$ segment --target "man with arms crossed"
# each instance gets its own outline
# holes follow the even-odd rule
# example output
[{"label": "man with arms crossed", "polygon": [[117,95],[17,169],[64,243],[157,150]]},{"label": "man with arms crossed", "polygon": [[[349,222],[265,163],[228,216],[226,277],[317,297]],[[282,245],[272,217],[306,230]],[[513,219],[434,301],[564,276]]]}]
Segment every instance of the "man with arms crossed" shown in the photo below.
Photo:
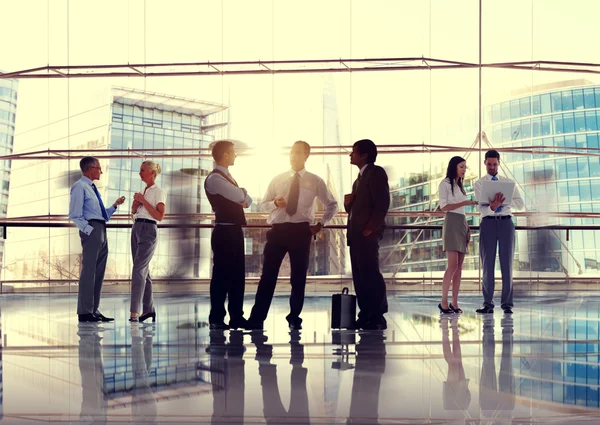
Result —
[{"label": "man with arms crossed", "polygon": [[99,179],[103,172],[97,157],[84,157],[80,162],[80,166],[83,176],[71,187],[70,196],[69,217],[78,227],[82,245],[82,264],[78,292],[78,305],[77,310],[79,322],[109,322],[115,319],[106,317],[98,310],[108,254],[108,243],[106,233],[106,223],[116,210],[125,200],[125,196],[119,197],[107,210],[104,205],[99,192],[93,181]]},{"label": "man with arms crossed", "polygon": [[[212,234],[211,243],[213,251],[213,271],[210,286],[210,294],[211,308],[209,316],[209,326],[211,330],[220,330],[242,328],[246,327],[246,321],[243,315],[243,303],[245,288],[245,265],[244,238],[242,226],[246,225],[244,209],[251,205],[252,200],[248,195],[246,189],[240,187],[227,169],[235,163],[236,154],[233,142],[225,140],[216,142],[212,149],[212,155],[216,164],[214,169],[205,180],[205,192],[215,214],[215,227]],[[224,323],[226,313],[224,305],[228,297],[229,326]]]},{"label": "man with arms crossed", "polygon": [[[264,251],[264,262],[253,309],[246,329],[261,330],[268,313],[275,289],[280,267],[285,255],[289,253],[291,268],[291,283],[290,312],[286,318],[291,330],[300,330],[302,321],[300,316],[303,306],[311,240],[312,236],[318,233],[334,216],[338,209],[338,205],[323,179],[305,170],[305,165],[310,153],[310,145],[303,141],[296,141],[292,147],[290,154],[291,169],[275,177],[271,182],[261,205],[262,210],[270,213],[267,222],[273,226],[267,233],[267,240]],[[313,225],[315,219],[314,206],[316,197],[324,204],[326,209],[322,221]]]}]

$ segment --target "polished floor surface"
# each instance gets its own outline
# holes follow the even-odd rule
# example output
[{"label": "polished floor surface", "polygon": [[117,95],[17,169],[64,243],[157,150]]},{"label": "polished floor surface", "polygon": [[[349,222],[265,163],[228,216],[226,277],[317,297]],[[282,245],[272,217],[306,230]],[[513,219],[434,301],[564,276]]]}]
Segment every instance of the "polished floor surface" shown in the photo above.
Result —
[{"label": "polished floor surface", "polygon": [[[388,329],[383,332],[331,332],[329,296],[307,298],[303,315],[304,330],[290,333],[287,328],[287,296],[276,297],[263,334],[237,331],[209,332],[207,326],[209,302],[207,296],[157,297],[157,324],[131,324],[127,321],[129,300],[127,296],[105,296],[100,307],[105,315],[117,317],[113,324],[78,324],[75,316],[76,297],[61,295],[0,296],[2,343],[0,355],[0,424],[101,424],[105,423],[224,424],[417,424],[596,423],[599,415],[600,390],[600,298],[592,294],[572,294],[568,296],[519,296],[513,315],[504,316],[499,308],[493,315],[475,315],[481,298],[471,295],[461,298],[464,315],[440,318],[435,298],[402,295],[389,297]],[[251,308],[251,298],[246,298],[246,312]]]}]

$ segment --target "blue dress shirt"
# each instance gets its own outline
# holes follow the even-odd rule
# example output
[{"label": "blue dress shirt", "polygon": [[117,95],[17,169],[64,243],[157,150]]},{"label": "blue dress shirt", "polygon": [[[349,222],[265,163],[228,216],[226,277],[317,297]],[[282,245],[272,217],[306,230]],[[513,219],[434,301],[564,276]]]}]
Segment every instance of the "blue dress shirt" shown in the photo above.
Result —
[{"label": "blue dress shirt", "polygon": [[[105,221],[101,209],[99,200],[92,186],[93,182],[84,175],[71,188],[70,195],[69,218],[75,223],[79,230],[88,235],[95,229],[87,223],[91,219]],[[117,208],[111,205],[110,207],[105,209],[109,219],[113,215]]]}]

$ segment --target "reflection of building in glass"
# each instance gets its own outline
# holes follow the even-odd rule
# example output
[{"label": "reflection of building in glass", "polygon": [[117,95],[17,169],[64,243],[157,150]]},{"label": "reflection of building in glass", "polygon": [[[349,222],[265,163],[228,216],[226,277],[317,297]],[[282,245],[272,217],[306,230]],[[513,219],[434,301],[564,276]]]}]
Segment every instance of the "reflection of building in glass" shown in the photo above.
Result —
[{"label": "reflection of building in glass", "polygon": [[[18,81],[10,79],[0,79],[0,155],[9,155],[13,153],[13,144],[15,128],[17,101],[17,95]],[[11,171],[11,160],[4,160],[0,162],[0,182],[1,186],[0,191],[0,218],[7,217],[8,200]],[[0,237],[0,267],[4,266],[4,239]]]},{"label": "reflection of building in glass", "polygon": [[[517,181],[528,210],[540,212],[600,212],[600,162],[597,156],[586,155],[587,151],[576,149],[599,147],[600,112],[600,86],[594,86],[584,79],[537,86],[514,93],[511,99],[484,108],[484,126],[490,141],[495,147],[525,149],[542,145],[560,154],[544,155],[544,149],[537,155],[514,152],[509,152],[503,155],[505,174]],[[600,247],[600,235],[588,234],[584,240],[584,230],[570,230],[568,241],[564,231],[542,231],[517,232],[517,251],[515,257],[515,270],[532,271],[564,271],[572,275],[577,274],[581,268],[587,272],[596,273]],[[553,224],[577,225],[587,223],[586,219],[561,218],[552,220],[543,215],[532,218],[520,218],[517,224],[543,226]]]},{"label": "reflection of building in glass", "polygon": [[[442,249],[441,230],[416,230],[387,230],[381,243],[380,258],[383,273],[387,276],[392,276],[400,272],[412,272],[441,271],[445,270],[447,263],[446,255]],[[390,211],[399,212],[410,212],[435,211],[438,207],[438,187],[446,172],[446,164],[440,164],[437,168],[429,172],[420,173],[401,178],[397,184],[390,183],[390,194],[391,200]],[[409,224],[432,225],[442,225],[444,217],[387,217],[387,225],[405,225]],[[464,269],[475,269],[478,264],[478,240],[469,245],[469,251],[464,262]],[[471,173],[466,174],[464,186],[468,197],[473,198],[473,184],[477,177]],[[470,225],[474,225],[474,216],[467,216]],[[466,212],[473,212],[472,207],[468,207]]]},{"label": "reflection of building in glass", "polygon": [[[198,158],[196,149],[207,148],[214,138],[210,133],[228,125],[226,106],[196,100],[114,87],[107,103],[74,115],[69,118],[27,132],[18,138],[17,143],[20,152],[33,150],[41,146],[45,149],[124,149],[138,152],[140,159],[132,159],[129,153],[123,151],[124,158],[100,159],[104,173],[97,185],[107,205],[122,194],[128,199],[116,214],[129,214],[133,194],[143,189],[138,167],[147,155],[165,153],[181,156],[156,159],[163,171],[157,182],[167,193],[169,214],[210,213],[210,206],[204,201],[203,180],[212,166],[212,158]],[[77,230],[62,228],[37,229],[23,228],[9,236],[7,246],[12,266],[7,272],[7,278],[28,280],[77,279],[79,275],[81,246]],[[12,217],[52,214],[67,215],[69,205],[69,188],[81,175],[78,160],[22,160],[15,162],[11,185],[11,205],[10,212]],[[160,229],[159,243],[151,265],[151,272],[154,277],[207,277],[210,272],[210,229]],[[131,272],[130,229],[108,229],[110,253],[106,271],[107,278],[127,278]],[[186,148],[194,149],[190,151],[177,150]]]},{"label": "reflection of building in glass", "polygon": [[[484,126],[490,143],[482,148],[522,148],[529,149],[533,146],[547,146],[562,153],[556,154],[536,154],[513,152],[501,153],[502,164],[500,173],[516,181],[528,211],[538,212],[535,216],[519,218],[516,224],[542,227],[555,224],[573,225],[591,224],[588,219],[552,218],[543,213],[562,212],[600,212],[600,159],[576,148],[599,148],[600,124],[600,86],[593,86],[582,80],[540,86],[515,94],[512,99],[486,107],[484,111]],[[582,271],[597,273],[600,266],[600,236],[588,234],[584,241],[584,230],[570,230],[568,241],[564,231],[546,230],[517,231],[514,271],[561,272],[575,275]],[[388,230],[382,243],[381,260],[386,273],[403,272],[444,271],[446,264],[446,257],[442,250],[441,230],[419,231]],[[444,175],[445,166],[431,174],[427,173],[416,174],[403,179],[391,189],[391,211],[432,211],[438,206],[437,185]],[[428,220],[400,217],[390,217],[387,224],[442,224],[442,217]],[[478,241],[476,236],[465,260],[464,270],[474,270],[478,265]],[[467,175],[466,188],[468,196],[472,196],[472,185],[477,176]],[[476,224],[471,217],[470,224]],[[572,155],[577,152],[584,155]]]}]

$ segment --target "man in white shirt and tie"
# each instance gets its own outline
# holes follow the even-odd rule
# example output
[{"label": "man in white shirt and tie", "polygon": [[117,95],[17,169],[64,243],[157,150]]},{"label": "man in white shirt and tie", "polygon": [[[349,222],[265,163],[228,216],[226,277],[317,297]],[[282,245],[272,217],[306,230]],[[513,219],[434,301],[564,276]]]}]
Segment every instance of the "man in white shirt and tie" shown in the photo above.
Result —
[{"label": "man in white shirt and tie", "polygon": [[479,207],[481,217],[479,243],[481,261],[483,269],[483,276],[482,289],[484,300],[483,307],[475,311],[482,314],[493,313],[494,305],[493,301],[495,281],[495,267],[496,253],[498,247],[502,280],[501,307],[506,314],[512,314],[513,300],[512,263],[514,255],[515,237],[515,227],[512,219],[511,208],[523,209],[524,203],[515,184],[511,205],[502,205],[505,199],[501,193],[497,193],[494,199],[485,200],[481,199],[482,183],[487,180],[509,182],[513,182],[509,178],[497,176],[500,163],[500,154],[495,150],[488,150],[485,155],[486,175],[474,183],[474,189],[477,200],[480,202]]},{"label": "man in white shirt and tie", "polygon": [[[264,262],[253,309],[246,329],[255,330],[262,330],[264,321],[267,316],[275,289],[280,267],[285,255],[289,253],[291,268],[291,282],[290,313],[286,318],[291,330],[301,329],[302,320],[300,316],[303,306],[307,271],[308,267],[311,238],[323,228],[334,216],[338,210],[338,205],[323,179],[305,170],[305,165],[310,153],[310,145],[303,141],[296,141],[290,152],[290,162],[292,169],[275,177],[271,182],[260,206],[261,211],[269,212],[267,223],[273,226],[267,233],[267,240],[264,251]],[[326,210],[321,221],[315,224],[315,201],[317,197],[324,205]]]}]

